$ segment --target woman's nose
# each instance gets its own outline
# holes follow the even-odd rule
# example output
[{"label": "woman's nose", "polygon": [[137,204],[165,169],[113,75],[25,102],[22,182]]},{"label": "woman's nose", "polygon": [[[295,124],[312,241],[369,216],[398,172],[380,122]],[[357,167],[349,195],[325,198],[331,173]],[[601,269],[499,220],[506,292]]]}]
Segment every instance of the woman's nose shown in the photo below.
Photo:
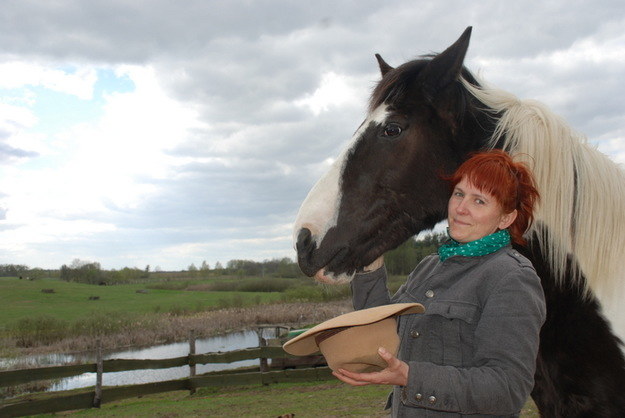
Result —
[{"label": "woman's nose", "polygon": [[467,212],[467,208],[466,203],[464,199],[462,199],[458,204],[455,211],[461,214],[465,214]]}]

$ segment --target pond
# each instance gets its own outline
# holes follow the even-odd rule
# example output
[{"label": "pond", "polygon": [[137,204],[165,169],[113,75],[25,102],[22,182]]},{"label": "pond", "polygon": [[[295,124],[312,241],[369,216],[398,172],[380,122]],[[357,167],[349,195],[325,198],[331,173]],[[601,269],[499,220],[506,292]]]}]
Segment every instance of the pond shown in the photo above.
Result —
[{"label": "pond", "polygon": [[[107,373],[103,373],[103,386],[110,386],[149,383],[188,377],[190,372],[189,365],[165,369],[150,369]],[[212,352],[222,352],[257,347],[259,343],[257,331],[243,331],[225,335],[196,340],[196,354],[202,354]],[[104,353],[103,359],[159,359],[181,357],[189,355],[189,342],[184,342],[118,351],[112,351]],[[95,363],[95,353],[86,353],[82,354],[56,354],[44,355],[15,359],[0,359],[0,369],[17,366],[21,368],[29,368],[79,363]],[[81,375],[60,379],[47,389],[50,391],[60,391],[90,386],[94,386],[96,381],[96,373],[85,373]],[[260,360],[256,359],[230,363],[197,365],[196,370],[197,375],[208,372],[225,370],[258,365]],[[273,328],[263,329],[262,337],[267,338],[275,338],[275,332]]]}]

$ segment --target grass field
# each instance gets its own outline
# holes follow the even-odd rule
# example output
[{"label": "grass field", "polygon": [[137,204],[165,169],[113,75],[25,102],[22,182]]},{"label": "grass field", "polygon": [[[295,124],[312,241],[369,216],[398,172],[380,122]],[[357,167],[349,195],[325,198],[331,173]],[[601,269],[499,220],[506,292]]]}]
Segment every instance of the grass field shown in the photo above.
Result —
[{"label": "grass field", "polygon": [[[94,342],[94,337],[116,337],[103,343],[111,348],[118,344],[152,344],[158,341],[170,341],[181,338],[180,330],[174,329],[170,332],[168,328],[182,328],[171,318],[184,317],[221,308],[240,308],[279,301],[282,294],[278,292],[257,292],[185,290],[187,287],[164,286],[160,288],[147,288],[146,284],[125,284],[110,286],[98,286],[52,279],[26,280],[1,277],[0,285],[0,356],[20,355],[20,350],[41,346],[49,346],[64,340],[76,350],[85,349]],[[45,293],[45,289],[52,289],[53,293]]]},{"label": "grass field", "polygon": [[[251,277],[241,278],[223,277],[171,279],[160,277],[141,284],[124,284],[101,286],[49,279],[27,280],[1,277],[0,285],[0,357],[17,357],[31,354],[58,353],[93,350],[99,339],[105,349],[134,346],[143,346],[187,340],[192,329],[198,339],[249,328],[259,324],[288,324],[299,326],[317,323],[344,312],[348,303],[347,286],[326,288],[314,284],[309,280]],[[53,288],[52,294],[41,291]]]},{"label": "grass field", "polygon": [[[91,311],[106,312],[123,312],[129,314],[143,314],[163,312],[175,312],[181,309],[201,310],[228,304],[235,300],[240,301],[242,305],[271,302],[279,299],[280,294],[276,292],[234,292],[222,291],[218,292],[154,289],[146,289],[146,284],[129,284],[110,286],[99,286],[48,279],[31,281],[2,277],[0,281],[0,304],[3,308],[0,312],[0,324],[4,325],[22,318],[40,315],[47,315],[63,320],[72,320],[80,317]],[[43,293],[41,289],[53,289],[55,293]],[[98,301],[88,299],[93,296],[99,297]],[[148,293],[137,293],[137,290],[144,290]]]},{"label": "grass field", "polygon": [[[39,417],[66,416],[121,417],[275,417],[292,412],[297,418],[310,417],[338,417],[349,416],[372,417],[386,417],[390,415],[383,410],[390,387],[383,386],[352,387],[337,381],[290,384],[276,384],[267,386],[233,387],[214,389],[199,389],[193,396],[186,392],[173,392],[130,399],[109,404],[103,404],[100,410],[95,409],[61,413],[54,415],[41,415]],[[534,418],[539,416],[533,403],[529,400],[521,414],[522,418]]]}]

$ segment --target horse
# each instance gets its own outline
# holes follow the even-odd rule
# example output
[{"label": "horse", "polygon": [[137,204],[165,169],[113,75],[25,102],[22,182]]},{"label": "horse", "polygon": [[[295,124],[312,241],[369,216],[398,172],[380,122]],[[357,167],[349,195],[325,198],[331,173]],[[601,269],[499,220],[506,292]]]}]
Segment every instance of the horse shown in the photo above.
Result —
[{"label": "horse", "polygon": [[313,187],[302,204],[294,224],[293,237],[300,269],[311,278],[323,270],[332,283],[348,283],[357,271],[420,232],[431,229],[445,218],[450,188],[441,178],[450,174],[474,152],[496,148],[505,150],[529,165],[533,171],[541,197],[533,226],[525,233],[526,245],[514,247],[532,262],[541,280],[547,304],[547,319],[541,330],[534,386],[531,395],[542,415],[550,417],[625,417],[625,363],[622,340],[625,336],[625,322],[619,305],[625,294],[624,268],[625,250],[625,175],[617,165],[593,147],[561,118],[537,101],[520,99],[477,78],[463,65],[472,31],[470,26],[454,43],[441,53],[421,56],[394,68],[375,54],[382,77],[373,89],[366,118],[338,158]]}]

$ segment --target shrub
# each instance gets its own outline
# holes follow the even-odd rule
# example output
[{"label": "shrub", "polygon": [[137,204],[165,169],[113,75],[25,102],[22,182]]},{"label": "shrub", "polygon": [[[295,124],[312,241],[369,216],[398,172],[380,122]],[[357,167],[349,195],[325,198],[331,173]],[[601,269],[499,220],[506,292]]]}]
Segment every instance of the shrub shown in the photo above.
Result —
[{"label": "shrub", "polygon": [[286,302],[325,302],[335,300],[341,300],[350,297],[351,291],[349,286],[339,285],[308,285],[290,288],[283,292],[282,300]]},{"label": "shrub", "polygon": [[77,320],[71,328],[71,332],[75,335],[81,335],[98,336],[107,335],[118,332],[131,327],[133,323],[133,319],[120,313],[112,312],[91,312],[91,313]]},{"label": "shrub", "polygon": [[229,298],[225,298],[219,299],[218,304],[219,309],[232,308],[240,308],[244,306],[245,304],[244,300],[242,296],[243,295],[236,294],[234,295],[233,295]]},{"label": "shrub", "polygon": [[189,281],[170,281],[166,282],[162,282],[150,284],[144,286],[149,289],[160,290],[182,290],[186,289],[189,285]]},{"label": "shrub", "polygon": [[293,286],[293,280],[286,279],[272,278],[264,278],[262,279],[255,279],[246,281],[241,284],[238,290],[244,292],[282,292]]},{"label": "shrub", "polygon": [[191,314],[194,311],[187,305],[176,304],[169,308],[170,309],[166,312],[173,316],[183,316]]},{"label": "shrub", "polygon": [[18,320],[7,327],[9,337],[14,340],[17,347],[29,347],[47,345],[69,338],[80,336],[88,336],[93,337],[110,335],[130,329],[136,324],[136,317],[114,312],[91,312],[77,319],[71,323],[46,315],[42,315]]},{"label": "shrub", "polygon": [[211,284],[204,288],[193,288],[193,290],[198,290],[219,291],[237,291],[240,284],[238,281],[220,281]]},{"label": "shrub", "polygon": [[28,347],[49,344],[63,339],[68,334],[68,322],[47,315],[41,315],[32,317],[20,319],[8,327],[9,335],[15,340],[18,347]]}]

